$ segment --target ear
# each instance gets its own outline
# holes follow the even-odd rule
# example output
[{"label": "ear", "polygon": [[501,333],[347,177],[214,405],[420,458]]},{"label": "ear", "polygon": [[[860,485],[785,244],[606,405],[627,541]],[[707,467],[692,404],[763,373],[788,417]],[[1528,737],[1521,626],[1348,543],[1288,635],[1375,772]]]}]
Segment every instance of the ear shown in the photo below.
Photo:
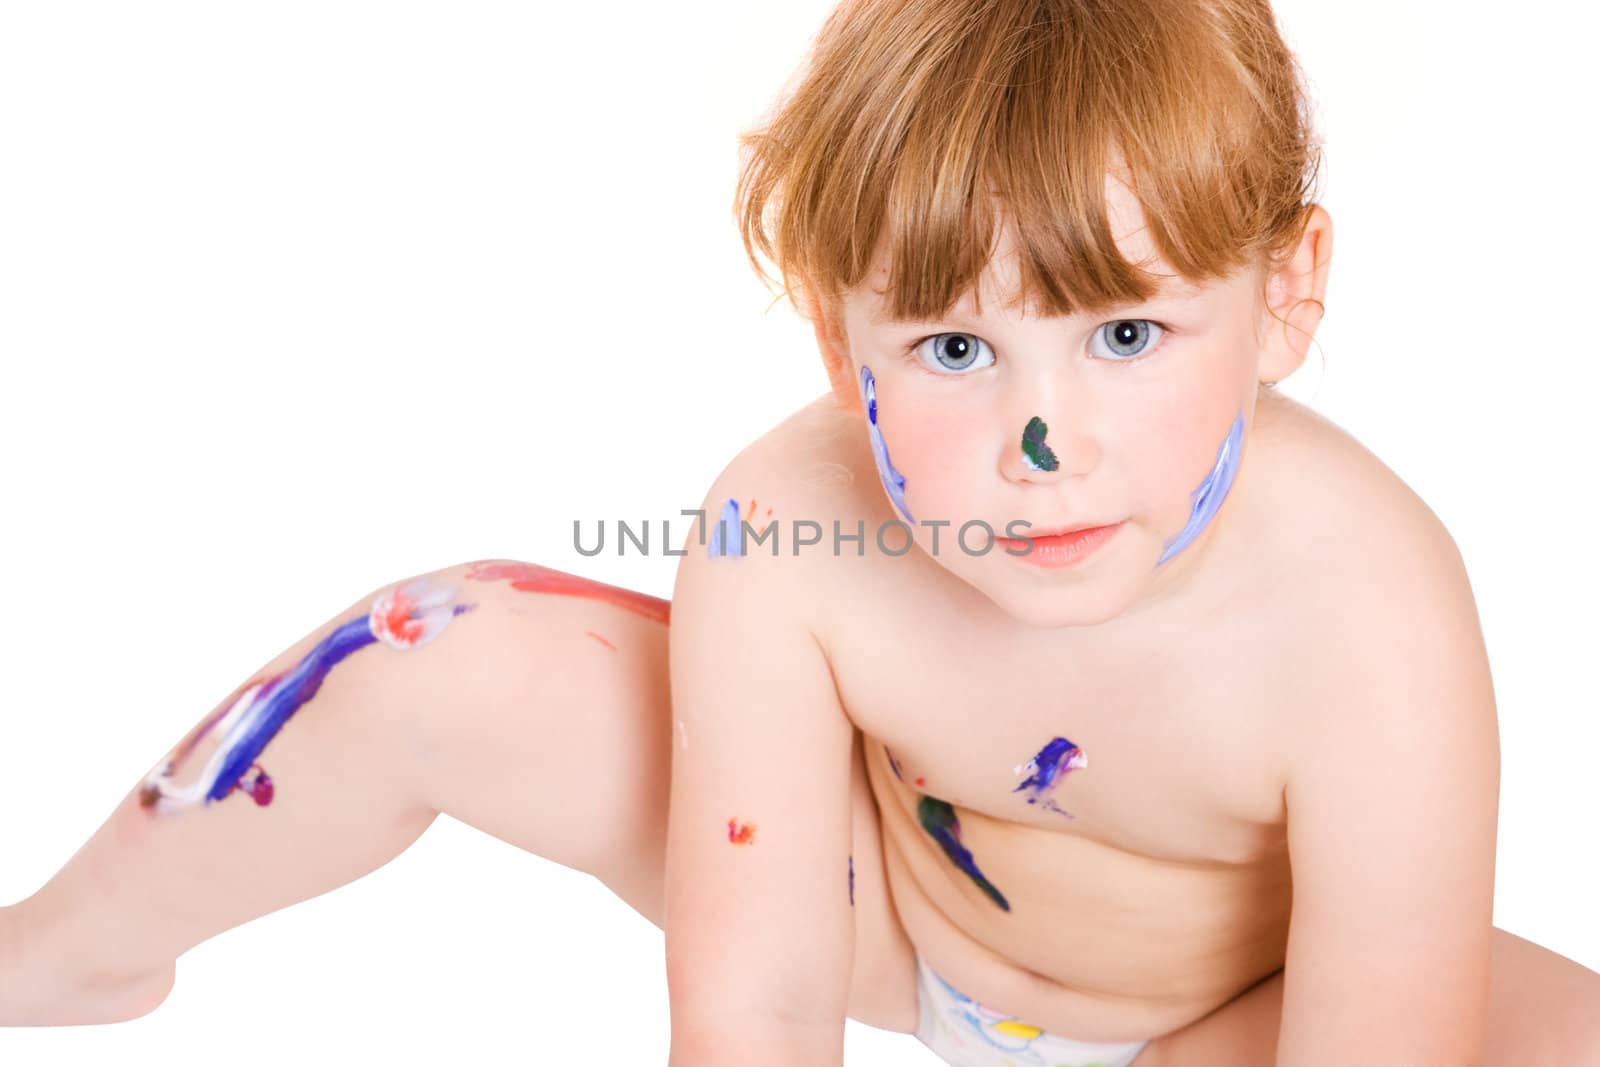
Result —
[{"label": "ear", "polygon": [[1265,278],[1264,307],[1262,313],[1263,340],[1258,377],[1261,382],[1274,383],[1285,379],[1304,362],[1313,335],[1324,314],[1324,299],[1333,247],[1331,217],[1319,203],[1307,208],[1307,218],[1298,244],[1289,261]]},{"label": "ear", "polygon": [[860,394],[860,387],[855,377],[842,322],[837,308],[828,309],[802,290],[796,292],[795,302],[802,316],[812,323],[819,351],[828,375],[832,392],[840,409],[866,417]]}]

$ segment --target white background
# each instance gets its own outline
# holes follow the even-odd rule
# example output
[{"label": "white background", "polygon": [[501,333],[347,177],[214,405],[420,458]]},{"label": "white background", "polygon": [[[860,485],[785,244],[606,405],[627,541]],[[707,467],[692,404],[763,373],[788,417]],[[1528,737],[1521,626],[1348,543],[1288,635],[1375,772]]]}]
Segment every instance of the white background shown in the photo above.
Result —
[{"label": "white background", "polygon": [[[577,4],[295,2],[269,5],[10,3],[0,6],[0,550],[7,604],[0,612],[0,902],[25,898],[62,865],[143,771],[241,679],[355,597],[397,577],[477,557],[524,558],[669,596],[672,558],[581,558],[570,547],[572,517],[659,520],[694,504],[734,452],[827,386],[804,327],[763,292],[744,262],[730,215],[738,130],[756,119],[799,61],[827,1]],[[1319,353],[1284,387],[1360,438],[1432,506],[1462,546],[1492,657],[1504,744],[1496,923],[1599,969],[1596,748],[1594,489],[1597,449],[1593,171],[1583,166],[1595,79],[1569,5],[1279,0],[1279,14],[1317,94],[1337,241]],[[665,1062],[669,1025],[660,933],[599,884],[442,817],[413,848],[366,880],[231,931],[184,956],[173,997],[152,1016],[116,1027],[0,1031],[0,1061],[35,1064],[147,1064],[219,1053],[236,1065],[324,1062],[357,1051],[409,1061],[456,1054],[480,1063]],[[933,1064],[915,1040],[849,1024],[850,1063]]]}]

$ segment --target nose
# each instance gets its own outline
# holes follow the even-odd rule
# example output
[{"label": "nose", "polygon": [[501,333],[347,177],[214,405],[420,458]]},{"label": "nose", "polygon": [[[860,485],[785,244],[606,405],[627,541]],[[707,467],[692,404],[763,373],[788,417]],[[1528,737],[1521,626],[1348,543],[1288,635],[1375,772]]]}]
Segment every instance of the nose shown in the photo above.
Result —
[{"label": "nose", "polygon": [[1099,461],[1100,449],[1081,414],[1076,414],[1066,405],[1055,405],[1049,413],[1037,406],[1026,414],[1012,417],[1008,443],[1003,448],[1001,466],[1003,478],[1018,483],[1052,483],[1088,473]]}]

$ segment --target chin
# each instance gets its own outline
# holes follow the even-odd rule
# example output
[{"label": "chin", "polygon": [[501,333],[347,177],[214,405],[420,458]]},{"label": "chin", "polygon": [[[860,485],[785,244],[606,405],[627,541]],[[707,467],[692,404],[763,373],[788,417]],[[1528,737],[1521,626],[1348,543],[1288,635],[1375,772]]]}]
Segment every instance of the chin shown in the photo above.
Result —
[{"label": "chin", "polygon": [[1040,571],[1037,575],[1010,561],[996,560],[1002,565],[993,570],[983,566],[972,567],[978,560],[970,560],[967,567],[951,572],[991,603],[995,609],[1014,622],[1037,628],[1091,627],[1112,621],[1124,613],[1137,598],[1138,590],[1126,588],[1113,572],[1101,572],[1091,581],[1052,581],[1051,576],[1062,572]]},{"label": "chin", "polygon": [[1120,598],[1101,590],[1091,591],[1079,588],[1039,589],[1029,590],[1009,587],[1003,590],[984,590],[986,594],[999,610],[1018,623],[1037,628],[1092,627],[1112,621],[1122,615],[1128,605]]}]

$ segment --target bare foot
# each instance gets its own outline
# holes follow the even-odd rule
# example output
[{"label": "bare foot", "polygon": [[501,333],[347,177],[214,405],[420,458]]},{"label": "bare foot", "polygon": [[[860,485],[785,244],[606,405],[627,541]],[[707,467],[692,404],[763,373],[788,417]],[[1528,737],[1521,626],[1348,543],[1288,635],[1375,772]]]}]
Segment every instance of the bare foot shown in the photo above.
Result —
[{"label": "bare foot", "polygon": [[0,908],[0,1026],[48,1026],[98,1024],[128,1021],[149,1013],[166,999],[175,982],[176,963],[143,975],[86,977],[68,975],[60,953],[50,954],[28,922],[23,904]]}]

